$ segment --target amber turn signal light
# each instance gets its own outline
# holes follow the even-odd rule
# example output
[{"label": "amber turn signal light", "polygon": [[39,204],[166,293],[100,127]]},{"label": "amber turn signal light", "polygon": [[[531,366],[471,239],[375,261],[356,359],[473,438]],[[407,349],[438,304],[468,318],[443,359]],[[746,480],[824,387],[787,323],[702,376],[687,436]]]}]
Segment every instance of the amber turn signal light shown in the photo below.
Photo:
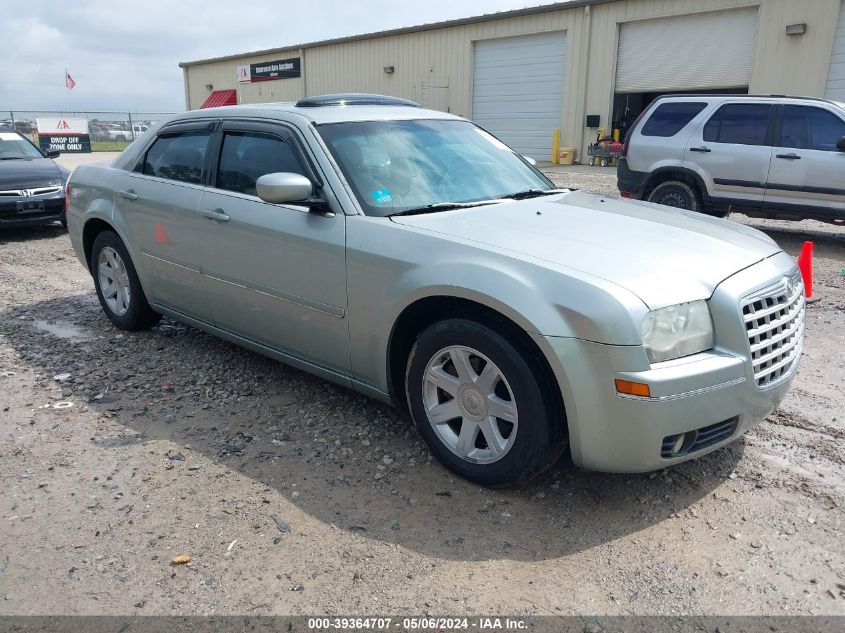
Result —
[{"label": "amber turn signal light", "polygon": [[619,379],[615,379],[615,385],[617,393],[626,395],[630,395],[644,397],[650,397],[650,389],[648,384],[633,382]]}]

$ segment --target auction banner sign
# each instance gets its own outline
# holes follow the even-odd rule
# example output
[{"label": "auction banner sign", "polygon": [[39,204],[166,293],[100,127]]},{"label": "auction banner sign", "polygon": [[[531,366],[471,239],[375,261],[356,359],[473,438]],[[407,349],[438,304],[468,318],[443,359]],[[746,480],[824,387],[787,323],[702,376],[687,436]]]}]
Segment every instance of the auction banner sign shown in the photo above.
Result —
[{"label": "auction banner sign", "polygon": [[238,79],[239,83],[248,83],[293,78],[297,78],[301,76],[301,62],[300,58],[291,58],[288,59],[264,62],[238,66]]},{"label": "auction banner sign", "polygon": [[88,124],[88,120],[83,118],[37,118],[36,121],[40,148],[45,151],[50,150],[56,150],[62,153],[88,153],[92,151]]}]

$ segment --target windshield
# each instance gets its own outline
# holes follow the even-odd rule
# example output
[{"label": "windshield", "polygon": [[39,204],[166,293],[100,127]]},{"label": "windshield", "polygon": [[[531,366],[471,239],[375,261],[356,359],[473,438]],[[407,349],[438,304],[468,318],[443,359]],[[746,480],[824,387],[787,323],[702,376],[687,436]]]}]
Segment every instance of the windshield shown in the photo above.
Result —
[{"label": "windshield", "polygon": [[354,191],[365,213],[372,216],[385,216],[438,205],[448,209],[450,203],[468,203],[500,198],[528,191],[553,189],[551,182],[508,147],[470,122],[457,120],[399,120],[395,121],[350,122],[318,125],[318,130]]},{"label": "windshield", "polygon": [[37,148],[31,143],[15,132],[0,132],[0,160],[25,159],[43,158],[43,156]]}]

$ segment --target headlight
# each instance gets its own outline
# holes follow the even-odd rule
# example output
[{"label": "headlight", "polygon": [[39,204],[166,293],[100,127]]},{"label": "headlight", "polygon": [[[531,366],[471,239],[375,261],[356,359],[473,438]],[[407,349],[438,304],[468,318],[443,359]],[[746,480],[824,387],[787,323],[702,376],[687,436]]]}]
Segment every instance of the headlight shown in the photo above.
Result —
[{"label": "headlight", "polygon": [[675,359],[697,353],[709,349],[713,346],[713,325],[707,301],[701,300],[667,307],[649,312],[644,319],[642,325],[643,342],[649,359],[652,363]]}]

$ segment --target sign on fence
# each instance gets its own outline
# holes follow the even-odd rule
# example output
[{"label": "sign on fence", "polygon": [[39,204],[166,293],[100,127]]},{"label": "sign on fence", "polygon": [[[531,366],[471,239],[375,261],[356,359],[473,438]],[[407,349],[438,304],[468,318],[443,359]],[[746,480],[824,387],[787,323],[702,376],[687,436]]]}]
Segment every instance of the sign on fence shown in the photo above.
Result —
[{"label": "sign on fence", "polygon": [[88,153],[92,152],[88,124],[88,120],[83,118],[36,118],[40,149],[45,150],[57,150],[63,153]]}]

